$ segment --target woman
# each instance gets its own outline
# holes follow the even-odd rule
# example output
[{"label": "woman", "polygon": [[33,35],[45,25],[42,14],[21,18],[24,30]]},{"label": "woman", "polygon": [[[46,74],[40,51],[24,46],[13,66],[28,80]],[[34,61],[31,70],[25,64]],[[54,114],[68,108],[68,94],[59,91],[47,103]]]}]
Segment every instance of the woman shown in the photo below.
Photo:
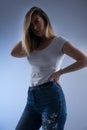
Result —
[{"label": "woman", "polygon": [[[11,55],[17,57],[27,57],[28,60],[31,66],[31,77],[30,82],[31,84],[29,88],[28,93],[27,103],[21,118],[16,128],[16,130],[38,130],[42,126],[43,130],[63,130],[65,124],[67,112],[66,111],[66,104],[65,99],[61,85],[59,83],[60,78],[63,74],[81,69],[87,66],[87,56],[82,52],[75,47],[68,41],[61,37],[56,36],[54,32],[49,19],[46,13],[40,8],[36,7],[32,7],[27,13],[25,17],[24,24],[23,33],[23,37],[22,41],[21,41],[14,46],[11,52]],[[75,59],[74,63],[62,69],[60,69],[60,64],[63,58],[64,54],[65,54]]]}]

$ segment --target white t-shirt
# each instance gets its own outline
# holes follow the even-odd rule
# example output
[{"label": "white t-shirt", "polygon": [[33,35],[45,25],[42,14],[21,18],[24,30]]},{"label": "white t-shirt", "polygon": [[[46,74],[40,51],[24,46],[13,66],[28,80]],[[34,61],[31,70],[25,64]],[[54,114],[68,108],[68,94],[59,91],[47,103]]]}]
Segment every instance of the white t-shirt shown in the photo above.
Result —
[{"label": "white t-shirt", "polygon": [[31,70],[30,81],[31,86],[34,86],[42,84],[46,82],[47,82],[48,78],[52,75],[52,73],[60,69],[60,66],[63,59],[64,53],[63,55],[62,48],[63,46],[66,41],[66,40],[61,37],[56,37],[54,38],[53,38],[50,44],[45,48],[41,50],[35,51],[32,52],[27,58],[31,66]]}]

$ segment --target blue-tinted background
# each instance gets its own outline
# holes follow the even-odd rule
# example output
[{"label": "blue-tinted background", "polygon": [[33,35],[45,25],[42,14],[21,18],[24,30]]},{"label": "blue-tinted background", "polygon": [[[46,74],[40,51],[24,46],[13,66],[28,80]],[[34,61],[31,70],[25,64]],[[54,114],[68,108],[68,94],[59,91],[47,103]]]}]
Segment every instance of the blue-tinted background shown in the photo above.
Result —
[{"label": "blue-tinted background", "polygon": [[[29,76],[30,68],[26,58],[15,58],[11,57],[10,52],[15,43],[19,41],[21,39],[22,35],[22,29],[24,17],[25,13],[33,6],[38,6],[45,10],[46,11],[57,34],[62,36],[73,43],[74,45],[86,53],[87,53],[87,1],[85,0],[30,0],[1,0],[0,3],[0,130],[14,130],[15,127],[23,111],[25,104],[26,104],[27,92],[29,84]],[[68,114],[65,130],[87,130],[87,100],[86,102],[87,96],[87,68],[86,68],[79,71],[73,73],[66,74],[61,77],[61,82],[65,95],[67,104]],[[62,65],[62,67],[64,67],[69,64],[73,62],[74,61],[70,58],[66,56]]]}]

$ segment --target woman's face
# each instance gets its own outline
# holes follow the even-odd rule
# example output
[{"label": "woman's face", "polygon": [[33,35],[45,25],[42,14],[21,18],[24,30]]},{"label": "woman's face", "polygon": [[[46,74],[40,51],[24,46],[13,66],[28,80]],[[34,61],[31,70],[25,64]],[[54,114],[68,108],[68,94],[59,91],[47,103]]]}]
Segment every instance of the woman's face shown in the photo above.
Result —
[{"label": "woman's face", "polygon": [[31,29],[36,36],[43,37],[45,36],[45,29],[46,27],[44,19],[39,15],[36,14],[32,16],[31,21],[31,26],[30,24],[31,28]]}]

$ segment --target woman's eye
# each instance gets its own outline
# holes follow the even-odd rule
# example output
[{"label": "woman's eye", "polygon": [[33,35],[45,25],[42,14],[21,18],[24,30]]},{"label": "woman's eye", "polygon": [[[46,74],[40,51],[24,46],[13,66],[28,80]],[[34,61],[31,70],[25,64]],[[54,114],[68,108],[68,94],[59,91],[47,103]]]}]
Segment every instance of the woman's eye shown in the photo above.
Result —
[{"label": "woman's eye", "polygon": [[40,21],[38,18],[35,22],[35,23],[39,23]]},{"label": "woman's eye", "polygon": [[36,19],[33,23],[32,22],[30,26],[31,28],[32,29],[33,29],[35,25],[39,24],[40,23],[40,19]]}]

